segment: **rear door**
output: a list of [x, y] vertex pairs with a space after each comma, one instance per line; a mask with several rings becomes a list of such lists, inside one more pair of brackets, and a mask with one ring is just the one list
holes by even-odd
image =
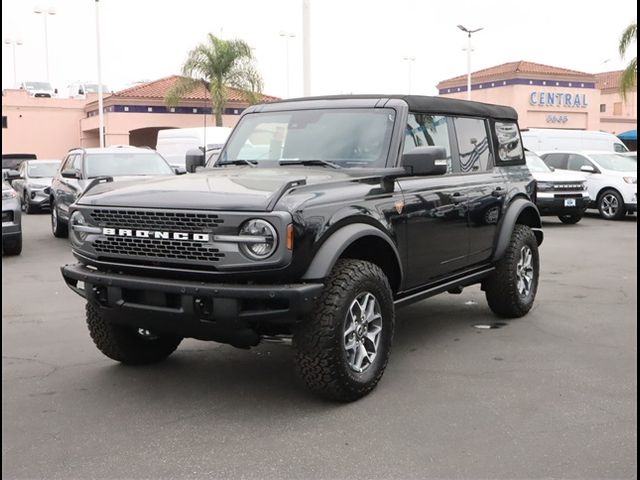
[[419, 146], [435, 145], [446, 148], [449, 164], [449, 172], [441, 176], [421, 176], [405, 177], [397, 180], [405, 196], [404, 215], [406, 223], [408, 262], [406, 286], [412, 288], [425, 284], [464, 266], [466, 262], [468, 246], [466, 213], [458, 177], [454, 174], [452, 165], [451, 124], [448, 117], [417, 113], [410, 113], [405, 131], [404, 153]]

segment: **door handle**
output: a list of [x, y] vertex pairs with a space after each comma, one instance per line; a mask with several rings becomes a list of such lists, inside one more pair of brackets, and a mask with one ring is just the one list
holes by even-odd
[[461, 203], [468, 200], [468, 197], [459, 192], [456, 192], [452, 194], [452, 202], [456, 204], [459, 203]]
[[492, 191], [491, 195], [495, 197], [501, 197], [506, 195], [506, 191], [501, 187], [498, 187]]

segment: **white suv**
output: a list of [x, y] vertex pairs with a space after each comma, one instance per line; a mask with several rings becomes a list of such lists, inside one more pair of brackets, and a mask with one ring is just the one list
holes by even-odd
[[598, 151], [554, 151], [550, 152], [537, 152], [549, 167], [577, 172], [586, 180], [588, 191], [592, 201], [590, 206], [599, 210], [602, 217], [606, 219], [621, 219], [628, 213], [637, 212], [637, 162], [629, 157], [612, 152]]
[[557, 216], [564, 224], [575, 224], [581, 220], [590, 202], [585, 179], [578, 173], [556, 170], [550, 167], [538, 156], [530, 151], [526, 151], [526, 164], [536, 181], [536, 204], [542, 216]]

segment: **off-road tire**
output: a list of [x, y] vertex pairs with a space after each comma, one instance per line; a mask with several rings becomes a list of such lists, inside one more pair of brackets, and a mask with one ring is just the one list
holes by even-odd
[[583, 215], [572, 214], [568, 214], [566, 215], [562, 215], [558, 216], [558, 217], [562, 223], [567, 224], [577, 224], [583, 217]]
[[[624, 200], [620, 194], [620, 193], [612, 189], [608, 189], [600, 194], [597, 201], [597, 206], [600, 214], [602, 218], [609, 220], [619, 220], [623, 219], [626, 215], [627, 211], [624, 204]], [[605, 201], [607, 199], [611, 196], [615, 197], [618, 203], [618, 207], [614, 214], [610, 215], [606, 210]]]
[[51, 204], [51, 226], [53, 235], [57, 238], [68, 238], [68, 224], [63, 221], [60, 217], [55, 203], [52, 199]]
[[20, 255], [22, 251], [22, 234], [13, 236], [9, 239], [3, 240], [2, 247], [3, 254], [10, 255]]
[[106, 356], [121, 363], [131, 365], [141, 365], [159, 362], [164, 360], [175, 351], [183, 337], [164, 335], [158, 335], [153, 338], [146, 338], [139, 334], [136, 328], [122, 325], [117, 325], [110, 322], [101, 314], [99, 307], [87, 301], [86, 310], [86, 320], [90, 335], [98, 349]]
[[[527, 314], [533, 305], [537, 291], [539, 276], [539, 255], [537, 241], [533, 232], [528, 226], [516, 224], [513, 231], [510, 242], [502, 258], [497, 262], [495, 271], [482, 283], [489, 306], [496, 315], [506, 318], [518, 318]], [[532, 261], [534, 270], [532, 286], [528, 295], [522, 295], [518, 290], [517, 268], [522, 248], [526, 246], [530, 247], [533, 257]]]
[[[329, 399], [344, 402], [354, 401], [370, 393], [376, 386], [382, 376], [388, 361], [394, 330], [395, 316], [392, 292], [387, 278], [379, 267], [367, 261], [348, 259], [340, 259], [336, 264], [326, 284], [315, 310], [294, 332], [294, 345], [296, 349], [296, 367], [299, 374], [311, 391]], [[382, 319], [382, 330], [375, 358], [368, 368], [360, 374], [349, 367], [344, 344], [344, 326], [349, 307], [354, 300], [365, 291], [373, 294], [379, 306]]]

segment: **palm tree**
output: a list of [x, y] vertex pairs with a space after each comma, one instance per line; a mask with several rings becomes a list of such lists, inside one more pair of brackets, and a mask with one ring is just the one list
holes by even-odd
[[254, 65], [251, 49], [247, 43], [241, 40], [223, 40], [209, 33], [207, 42], [201, 43], [189, 52], [186, 60], [182, 68], [182, 76], [167, 93], [165, 97], [165, 103], [169, 106], [175, 106], [181, 98], [195, 89], [199, 85], [203, 85], [210, 94], [217, 127], [222, 125], [222, 115], [227, 98], [226, 86], [230, 86], [241, 90], [250, 105], [256, 103], [261, 99], [262, 80]]
[[[620, 85], [621, 96], [626, 100], [626, 92], [635, 86], [637, 81], [637, 55], [630, 60], [630, 61], [622, 75]], [[632, 42], [637, 42], [637, 22], [634, 22], [627, 27], [621, 36], [619, 43], [619, 53], [623, 59]]]

